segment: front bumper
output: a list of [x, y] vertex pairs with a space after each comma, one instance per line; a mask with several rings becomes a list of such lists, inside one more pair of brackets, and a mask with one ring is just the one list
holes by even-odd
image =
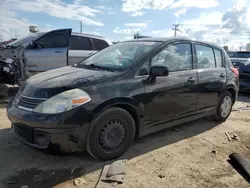
[[47, 148], [51, 145], [55, 145], [64, 150], [65, 151], [75, 151], [81, 149], [85, 149], [86, 138], [90, 124], [88, 120], [92, 118], [88, 117], [91, 116], [89, 113], [85, 112], [85, 117], [83, 114], [80, 119], [78, 110], [74, 110], [59, 114], [53, 115], [48, 115], [31, 112], [20, 109], [12, 105], [12, 100], [8, 105], [7, 109], [7, 113], [8, 117], [12, 124], [12, 133], [17, 136], [20, 140], [29, 145], [38, 148], [42, 149]]

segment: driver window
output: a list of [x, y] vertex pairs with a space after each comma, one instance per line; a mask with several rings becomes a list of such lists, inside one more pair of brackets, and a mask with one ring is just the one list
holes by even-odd
[[64, 48], [68, 47], [69, 41], [69, 31], [61, 30], [63, 31], [59, 31], [51, 32], [42, 37], [35, 42], [37, 48]]
[[184, 43], [180, 44], [174, 44], [170, 45], [159, 53], [152, 59], [151, 66], [158, 65], [163, 65], [168, 67], [170, 72], [179, 71], [189, 70], [192, 69], [192, 61], [191, 44], [187, 43]]

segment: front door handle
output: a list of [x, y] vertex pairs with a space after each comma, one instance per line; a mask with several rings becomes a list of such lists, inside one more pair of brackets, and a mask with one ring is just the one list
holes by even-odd
[[196, 81], [196, 78], [194, 77], [190, 77], [188, 80], [188, 82], [192, 82]]
[[221, 78], [224, 78], [225, 76], [224, 72], [223, 74], [222, 72], [220, 75]]

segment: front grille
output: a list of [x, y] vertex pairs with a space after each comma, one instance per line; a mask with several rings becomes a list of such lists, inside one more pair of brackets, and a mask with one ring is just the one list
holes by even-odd
[[26, 109], [34, 110], [39, 104], [45, 101], [45, 99], [32, 98], [24, 97], [26, 96], [21, 96], [19, 100], [18, 107]]
[[30, 143], [33, 143], [33, 128], [29, 127], [25, 125], [14, 124], [13, 127], [14, 132], [23, 140]]

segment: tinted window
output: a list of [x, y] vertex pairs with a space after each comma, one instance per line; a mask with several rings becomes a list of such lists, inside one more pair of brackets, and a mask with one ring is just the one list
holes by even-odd
[[62, 31], [57, 31], [51, 32], [42, 37], [36, 41], [37, 47], [40, 48], [64, 48], [68, 47], [69, 41], [69, 39], [70, 31], [60, 30]]
[[170, 71], [177, 71], [188, 70], [192, 69], [192, 60], [191, 45], [189, 44], [174, 44], [167, 47], [167, 48], [162, 51], [152, 59], [152, 65], [164, 65], [168, 67]]
[[217, 67], [223, 67], [222, 60], [222, 52], [219, 50], [214, 49], [215, 56], [216, 60], [216, 63]]
[[90, 40], [88, 38], [79, 36], [71, 36], [70, 43], [70, 49], [73, 50], [92, 50]]
[[236, 52], [234, 53], [233, 53], [229, 56], [232, 58], [250, 58], [250, 52]]
[[105, 41], [97, 39], [92, 38], [93, 41], [95, 46], [96, 50], [98, 50], [98, 51], [103, 49], [109, 46]]
[[198, 64], [198, 68], [215, 68], [215, 60], [214, 56], [213, 49], [209, 47], [201, 45], [194, 45], [196, 46], [197, 58]]
[[233, 57], [235, 54], [236, 53], [238, 52], [227, 52], [227, 53], [229, 57]]

